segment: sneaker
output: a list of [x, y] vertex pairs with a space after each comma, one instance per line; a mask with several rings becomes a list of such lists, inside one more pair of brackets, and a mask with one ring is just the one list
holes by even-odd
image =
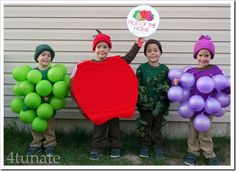
[[160, 148], [156, 148], [157, 149], [154, 149], [155, 154], [156, 152], [156, 156], [157, 158], [162, 160], [165, 159], [165, 153], [164, 149]]
[[112, 158], [116, 158], [120, 157], [120, 149], [119, 148], [115, 148], [111, 150], [111, 151], [110, 157]]
[[196, 165], [197, 159], [198, 156], [192, 153], [188, 153], [184, 162], [185, 165], [190, 165], [191, 166]]
[[47, 157], [51, 157], [54, 156], [55, 152], [55, 147], [45, 147], [45, 152]]
[[95, 161], [100, 159], [103, 154], [101, 150], [95, 150], [93, 149], [90, 153], [89, 160], [94, 160]]
[[149, 158], [149, 153], [148, 148], [144, 148], [140, 149], [140, 152], [139, 157], [144, 158]]
[[211, 165], [220, 165], [220, 162], [217, 157], [212, 157], [214, 158], [208, 158], [207, 161], [208, 159], [208, 164]]
[[27, 153], [27, 155], [31, 156], [36, 155], [42, 151], [42, 147], [29, 147]]

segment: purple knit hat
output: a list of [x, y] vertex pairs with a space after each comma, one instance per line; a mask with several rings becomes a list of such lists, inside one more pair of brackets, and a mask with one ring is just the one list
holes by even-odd
[[211, 59], [215, 58], [214, 57], [215, 52], [215, 48], [214, 44], [211, 40], [211, 39], [212, 38], [207, 35], [201, 35], [199, 39], [195, 44], [194, 49], [194, 54], [193, 56], [196, 60], [198, 52], [202, 49], [206, 49], [210, 51], [211, 55]]

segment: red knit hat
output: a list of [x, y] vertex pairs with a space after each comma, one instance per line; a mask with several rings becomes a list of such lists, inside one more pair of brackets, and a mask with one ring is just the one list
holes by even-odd
[[96, 35], [93, 41], [92, 51], [93, 50], [94, 51], [96, 47], [97, 44], [101, 42], [106, 42], [111, 50], [112, 46], [112, 42], [111, 44], [110, 36], [106, 34], [103, 34], [101, 31], [97, 30], [96, 30], [98, 33], [98, 35]]

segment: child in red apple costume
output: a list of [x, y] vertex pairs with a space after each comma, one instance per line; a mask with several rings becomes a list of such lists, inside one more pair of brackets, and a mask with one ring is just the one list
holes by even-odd
[[164, 159], [165, 155], [164, 150], [161, 139], [161, 130], [163, 123], [164, 119], [163, 115], [168, 115], [168, 111], [170, 103], [167, 96], [167, 92], [171, 83], [168, 79], [168, 73], [169, 69], [166, 65], [159, 63], [160, 58], [162, 54], [162, 47], [160, 42], [154, 39], [150, 39], [145, 43], [144, 50], [144, 54], [147, 58], [148, 62], [140, 65], [137, 70], [136, 74], [138, 78], [139, 82], [139, 96], [137, 105], [140, 115], [139, 123], [140, 143], [140, 152], [139, 156], [143, 158], [149, 158], [149, 149], [152, 147], [156, 154], [156, 157], [160, 159]]
[[130, 117], [134, 114], [138, 93], [138, 82], [132, 69], [128, 64], [134, 59], [142, 45], [143, 41], [143, 37], [138, 39], [130, 50], [124, 57], [119, 56], [107, 57], [112, 47], [112, 43], [108, 34], [104, 34], [97, 30], [98, 32], [93, 41], [92, 49], [95, 54], [95, 58], [78, 64], [74, 70], [72, 71], [70, 85], [70, 90], [73, 97], [82, 111], [85, 117], [91, 120], [94, 124], [92, 148], [89, 159], [92, 160], [99, 160], [103, 153], [104, 148], [106, 144], [106, 134], [111, 144], [111, 152], [110, 157], [115, 158], [120, 156], [120, 149], [122, 145], [121, 141], [120, 132], [119, 117]]

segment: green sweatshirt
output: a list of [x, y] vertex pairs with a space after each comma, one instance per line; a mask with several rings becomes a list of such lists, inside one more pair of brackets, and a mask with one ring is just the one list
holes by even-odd
[[34, 68], [41, 72], [42, 76], [42, 80], [48, 80], [47, 74], [50, 68], [49, 66], [49, 68], [45, 70], [41, 70], [38, 68]]
[[163, 64], [161, 64], [157, 67], [155, 67], [151, 65], [147, 62], [148, 63], [141, 64], [138, 68], [136, 72], [137, 77], [139, 82], [139, 94], [138, 103], [137, 105], [139, 110], [150, 110], [152, 111], [154, 116], [156, 116], [160, 114], [165, 115], [167, 115], [170, 102], [167, 97], [167, 89], [168, 91], [170, 85], [170, 81], [168, 79], [168, 74], [169, 70], [167, 66]]

